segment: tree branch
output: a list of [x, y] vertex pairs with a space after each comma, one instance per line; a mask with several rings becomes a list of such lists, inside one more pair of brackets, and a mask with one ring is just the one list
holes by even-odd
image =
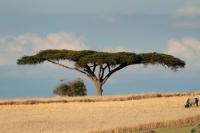
[[102, 82], [104, 75], [104, 71], [106, 70], [102, 70], [101, 76], [100, 79]]
[[109, 67], [109, 63], [108, 65], [107, 63], [105, 67], [103, 67], [103, 71], [104, 70]]
[[95, 74], [86, 63], [84, 66], [83, 66], [85, 71], [90, 75], [91, 75], [92, 80], [93, 79], [97, 79], [96, 75]]
[[96, 65], [97, 67], [96, 63], [94, 63], [93, 68], [93, 73], [95, 73]]
[[[109, 70], [109, 72], [105, 77], [103, 80], [103, 84], [107, 81], [110, 76], [117, 71], [118, 71], [127, 66], [127, 64], [123, 63], [125, 64], [120, 64], [119, 66], [112, 70]], [[108, 66], [108, 68], [109, 68], [109, 67]]]
[[107, 63], [105, 67], [102, 67], [101, 74], [100, 80], [101, 79], [102, 80], [104, 76], [104, 71], [105, 73], [106, 67], [107, 69], [109, 65]]
[[57, 62], [52, 60], [46, 60], [52, 63], [60, 66], [71, 70], [74, 70], [74, 68], [69, 67], [59, 63], [57, 60]]
[[108, 64], [108, 68], [109, 74], [111, 71], [110, 64], [109, 66]]
[[100, 65], [99, 68], [98, 77], [100, 81], [102, 70], [102, 65]]
[[72, 70], [75, 70], [82, 73], [87, 75], [88, 76], [90, 75], [84, 71], [81, 70], [77, 68], [72, 68], [59, 63], [59, 61], [55, 62], [57, 61], [50, 60], [46, 60], [48, 61], [59, 66]]

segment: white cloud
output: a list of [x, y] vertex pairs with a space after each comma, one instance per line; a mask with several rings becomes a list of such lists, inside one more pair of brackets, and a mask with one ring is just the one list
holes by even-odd
[[200, 40], [197, 39], [192, 37], [186, 37], [181, 40], [173, 39], [172, 39], [169, 41], [168, 46], [167, 53], [170, 54], [171, 54], [180, 58], [186, 61], [186, 65], [187, 67], [198, 68], [200, 67]]
[[186, 29], [200, 29], [200, 20], [177, 20], [179, 21], [175, 21], [173, 24], [174, 29], [175, 28]]
[[191, 0], [181, 5], [173, 12], [172, 17], [173, 24], [171, 25], [175, 28], [188, 29], [199, 29], [200, 27], [200, 2], [196, 0]]
[[117, 46], [119, 47], [111, 48], [106, 48], [102, 49], [102, 51], [107, 52], [137, 52], [135, 53], [140, 52], [141, 52], [143, 51], [139, 49], [127, 48], [123, 46]]
[[174, 15], [176, 16], [174, 17], [196, 17], [200, 16], [200, 3], [196, 4], [192, 3], [187, 3], [189, 4], [186, 4], [182, 6], [177, 9]]
[[78, 50], [87, 49], [84, 38], [82, 37], [77, 37], [71, 33], [61, 32], [62, 33], [57, 33], [49, 34], [45, 37], [40, 36], [36, 34], [29, 33], [18, 36], [8, 36], [0, 37], [0, 65], [11, 65], [16, 64], [16, 59], [24, 55], [28, 55], [33, 54], [38, 51], [46, 49], [65, 49]]

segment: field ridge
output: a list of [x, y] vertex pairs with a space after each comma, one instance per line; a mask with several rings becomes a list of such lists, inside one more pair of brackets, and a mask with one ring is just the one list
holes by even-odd
[[155, 129], [160, 128], [179, 128], [187, 126], [190, 126], [200, 121], [200, 115], [195, 115], [197, 116], [193, 116], [179, 119], [174, 120], [170, 120], [155, 122], [153, 122], [141, 124], [134, 126], [130, 127], [132, 126], [126, 127], [118, 127], [111, 129], [106, 130], [92, 131], [89, 133], [128, 133], [137, 132]]
[[189, 92], [179, 93], [173, 92], [171, 93], [150, 93], [132, 94], [121, 95], [105, 96], [88, 96], [70, 97], [66, 96], [64, 97], [58, 96], [50, 98], [34, 98], [22, 99], [18, 99], [10, 100], [0, 99], [0, 105], [22, 105], [39, 104], [43, 104], [56, 103], [60, 103], [77, 102], [99, 102], [116, 101], [122, 101], [135, 100], [152, 98], [167, 97], [183, 96], [187, 96], [200, 95], [200, 92], [197, 92], [193, 93]]

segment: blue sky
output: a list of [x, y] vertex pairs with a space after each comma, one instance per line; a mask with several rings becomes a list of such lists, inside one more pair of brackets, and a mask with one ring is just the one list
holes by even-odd
[[88, 95], [94, 95], [95, 91], [92, 83], [86, 76], [63, 69], [47, 63], [41, 65], [31, 66], [16, 66], [16, 59], [24, 55], [33, 54], [40, 50], [47, 49], [61, 49], [63, 48], [76, 50], [87, 49], [102, 51], [110, 51], [114, 52], [118, 51], [145, 52], [156, 51], [174, 55], [186, 61], [186, 68], [177, 72], [173, 72], [160, 66], [153, 66], [145, 67], [141, 65], [137, 66], [131, 66], [114, 74], [104, 87], [105, 95], [125, 93], [180, 91], [198, 91], [200, 88], [199, 81], [200, 63], [199, 59], [200, 55], [200, 2], [197, 0], [175, 0], [167, 1], [155, 0], [151, 1], [139, 0], [126, 0], [122, 1], [118, 0], [103, 0], [99, 1], [95, 0], [56, 0], [5, 0], [0, 2], [0, 72], [0, 98], [31, 97], [43, 97], [52, 96], [52, 91], [59, 82], [60, 79], [64, 79], [67, 81], [75, 79], [79, 77], [83, 78], [88, 88]]

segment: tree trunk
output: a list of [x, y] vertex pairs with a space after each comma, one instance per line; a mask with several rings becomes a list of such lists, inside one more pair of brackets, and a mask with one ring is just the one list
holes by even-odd
[[94, 82], [96, 89], [96, 96], [102, 96], [103, 93], [102, 84], [100, 81], [94, 81]]

